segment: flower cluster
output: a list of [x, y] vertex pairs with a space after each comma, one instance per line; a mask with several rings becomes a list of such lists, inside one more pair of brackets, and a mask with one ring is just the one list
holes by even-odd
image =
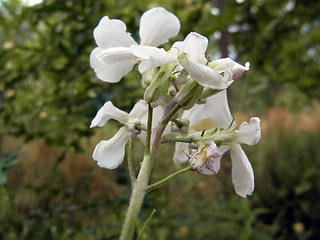
[[[126, 143], [131, 136], [137, 136], [145, 144], [148, 116], [148, 106], [153, 108], [151, 140], [155, 142], [175, 142], [176, 149], [173, 158], [175, 164], [190, 163], [194, 172], [210, 175], [215, 174], [219, 171], [221, 157], [226, 151], [230, 150], [232, 165], [232, 177], [236, 193], [243, 197], [251, 195], [254, 189], [254, 174], [250, 163], [240, 145], [243, 144], [252, 145], [257, 143], [261, 136], [259, 118], [251, 118], [249, 123], [243, 122], [238, 128], [230, 112], [227, 97], [227, 88], [246, 71], [249, 70], [249, 63], [241, 65], [229, 58], [208, 61], [205, 54], [208, 46], [208, 38], [194, 32], [189, 33], [183, 41], [176, 42], [167, 50], [158, 47], [177, 35], [180, 29], [180, 23], [177, 17], [163, 8], [159, 7], [145, 11], [140, 20], [140, 45], [136, 42], [126, 30], [125, 24], [117, 19], [110, 19], [106, 16], [101, 19], [98, 25], [94, 30], [94, 36], [97, 46], [90, 55], [90, 63], [98, 78], [105, 82], [114, 83], [119, 81], [138, 63], [138, 69], [141, 74], [141, 85], [145, 90], [143, 98], [135, 105], [129, 114], [117, 108], [109, 101], [100, 109], [89, 127], [103, 127], [109, 119], [113, 119], [123, 124], [115, 136], [108, 140], [101, 141], [94, 150], [93, 157], [100, 167], [111, 169], [118, 167], [123, 161]], [[211, 119], [217, 127], [197, 133], [194, 127], [202, 119]], [[159, 133], [159, 125], [165, 125], [163, 130]]]

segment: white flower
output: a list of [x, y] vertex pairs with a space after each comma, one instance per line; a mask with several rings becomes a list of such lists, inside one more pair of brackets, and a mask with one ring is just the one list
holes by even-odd
[[[242, 197], [246, 197], [247, 195], [251, 195], [254, 190], [254, 175], [252, 167], [246, 155], [239, 144], [244, 144], [251, 145], [255, 144], [261, 139], [260, 119], [256, 117], [250, 119], [249, 125], [247, 122], [244, 122], [240, 125], [239, 130], [236, 130], [229, 133], [232, 135], [232, 143], [228, 146], [230, 146], [230, 153], [232, 165], [232, 180], [237, 194]], [[215, 111], [218, 109], [211, 108], [211, 114], [210, 118], [220, 127], [226, 128], [231, 122], [231, 114], [226, 114], [221, 118], [215, 116], [216, 114], [219, 115], [219, 111]], [[213, 105], [212, 101], [208, 106]]]
[[[184, 111], [183, 116], [182, 114], [182, 119], [189, 119], [189, 127], [191, 128], [195, 125], [202, 120], [210, 118], [216, 125], [220, 127], [225, 128], [229, 127], [233, 121], [230, 111], [228, 103], [227, 94], [227, 90], [223, 90], [207, 98], [205, 104], [197, 104], [189, 110]], [[184, 152], [187, 152], [188, 148], [188, 143], [177, 142], [175, 146], [175, 151], [173, 159], [175, 163], [179, 164], [187, 161]]]
[[238, 137], [234, 142], [229, 144], [230, 148], [230, 153], [232, 165], [232, 180], [237, 194], [242, 197], [246, 197], [247, 195], [251, 195], [254, 190], [254, 176], [252, 167], [246, 155], [242, 149], [239, 143], [252, 144], [257, 143], [260, 139], [261, 134], [260, 129], [260, 124], [259, 126], [260, 120], [257, 118], [251, 118], [252, 119], [248, 127], [247, 124], [241, 125], [247, 127], [242, 127], [242, 129], [237, 131]]
[[208, 42], [207, 38], [195, 32], [191, 32], [187, 36], [183, 42], [177, 42], [171, 47], [178, 49], [178, 56], [180, 64], [188, 71], [189, 75], [201, 85], [208, 88], [218, 90], [225, 89], [233, 82], [231, 78], [232, 74], [227, 75], [227, 71], [215, 70], [207, 66], [207, 60], [205, 57], [205, 53], [207, 48]]
[[154, 60], [153, 55], [144, 55], [142, 59], [144, 60], [143, 64], [138, 69], [143, 72], [149, 69], [171, 61], [164, 50], [155, 48], [155, 47], [167, 42], [169, 38], [176, 36], [180, 29], [180, 23], [176, 16], [161, 7], [157, 7], [149, 10], [144, 13], [140, 20], [140, 30], [139, 32], [141, 41], [140, 46], [137, 43], [126, 30], [126, 25], [121, 21], [117, 19], [109, 19], [107, 15], [101, 19], [98, 25], [94, 30], [94, 37], [98, 47], [93, 50], [90, 56], [90, 63], [96, 74], [102, 81], [114, 83], [119, 81], [123, 76], [129, 72], [138, 61], [137, 56], [139, 57], [141, 51], [140, 48], [147, 48], [154, 54], [161, 56], [159, 61]]
[[115, 107], [110, 101], [106, 102], [102, 108], [98, 112], [92, 122], [90, 127], [101, 127], [105, 125], [110, 119], [116, 120], [124, 124], [124, 127], [121, 127], [117, 133], [109, 140], [103, 140], [99, 142], [95, 149], [93, 153], [93, 158], [97, 163], [99, 167], [110, 169], [114, 169], [118, 167], [122, 162], [125, 154], [125, 147], [127, 142], [132, 135], [137, 133], [136, 125], [141, 124], [141, 120], [147, 112], [147, 105], [144, 100], [140, 100], [133, 108], [129, 114]]
[[[251, 195], [254, 190], [254, 176], [252, 167], [247, 157], [241, 147], [240, 144], [254, 145], [261, 139], [260, 119], [255, 117], [251, 118], [249, 123], [243, 121], [238, 130], [233, 130], [235, 126], [235, 123], [231, 126], [230, 131], [220, 136], [216, 140], [228, 140], [228, 145], [223, 145], [218, 149], [222, 152], [226, 151], [230, 148], [230, 152], [232, 164], [232, 180], [237, 194], [242, 197], [246, 197], [247, 195]], [[199, 105], [197, 104], [189, 110], [184, 112], [183, 117], [190, 120], [190, 126], [192, 126], [201, 120], [209, 118], [219, 127], [226, 129], [230, 126], [233, 121], [228, 104], [226, 90], [224, 90], [206, 99], [206, 103]], [[176, 152], [179, 151], [179, 153], [175, 153], [176, 158], [176, 162], [183, 163], [181, 151], [185, 151], [189, 144], [181, 143], [176, 143]], [[216, 158], [214, 162], [216, 166], [220, 163], [220, 158]], [[209, 172], [200, 172], [206, 174]]]

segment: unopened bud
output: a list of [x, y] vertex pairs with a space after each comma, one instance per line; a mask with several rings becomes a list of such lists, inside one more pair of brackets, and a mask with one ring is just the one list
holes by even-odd
[[195, 105], [199, 98], [203, 90], [203, 86], [202, 86], [192, 79], [191, 78], [188, 82], [183, 85], [177, 94], [176, 93], [175, 99], [178, 105], [182, 107], [182, 108], [186, 110], [191, 108]]
[[144, 99], [147, 103], [151, 103], [152, 107], [155, 107], [159, 105], [167, 98], [168, 92], [170, 86], [171, 76], [175, 66], [174, 64], [167, 64], [162, 66], [158, 72], [154, 77], [151, 83], [147, 88], [144, 94]]

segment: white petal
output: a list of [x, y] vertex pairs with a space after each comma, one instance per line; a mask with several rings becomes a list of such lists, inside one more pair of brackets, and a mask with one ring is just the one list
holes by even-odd
[[188, 71], [189, 75], [201, 85], [208, 88], [218, 90], [226, 89], [232, 82], [233, 81], [224, 82], [224, 80], [217, 70], [216, 71], [205, 65], [187, 60], [181, 60], [180, 62], [183, 67]]
[[230, 150], [232, 165], [232, 180], [237, 194], [244, 198], [248, 195], [251, 195], [254, 190], [254, 175], [252, 167], [246, 155], [242, 149], [239, 144], [236, 144], [231, 146]]
[[141, 40], [141, 45], [154, 46], [158, 46], [167, 42], [171, 38], [177, 35], [180, 29], [180, 23], [177, 17], [163, 8], [158, 7], [149, 10], [145, 12], [142, 16], [140, 20], [140, 30], [139, 32]]
[[245, 65], [246, 66], [241, 65], [237, 63], [235, 65], [232, 70], [233, 76], [233, 80], [236, 80], [242, 76], [243, 72], [249, 70], [250, 64], [248, 61]]
[[[154, 128], [157, 126], [163, 117], [164, 111], [164, 107], [161, 105], [158, 106], [153, 109], [153, 113], [152, 126]], [[163, 134], [163, 135], [167, 132], [166, 129], [168, 128], [166, 128]]]
[[227, 94], [227, 90], [223, 90], [213, 95], [206, 99], [205, 107], [204, 110], [207, 115], [216, 125], [220, 127], [225, 128], [229, 127], [233, 120], [232, 116], [231, 115], [228, 103]]
[[249, 70], [250, 63], [248, 61], [244, 66], [236, 62], [230, 58], [223, 58], [211, 62], [207, 65], [210, 67], [216, 70], [230, 70], [232, 73], [232, 79], [235, 80], [239, 78], [243, 73], [245, 71]]
[[200, 121], [208, 118], [208, 117], [205, 112], [205, 104], [195, 104], [191, 109], [187, 110], [185, 110], [182, 116], [182, 118], [189, 120], [189, 126], [191, 127], [198, 123]]
[[189, 160], [185, 153], [188, 153], [188, 147], [189, 143], [177, 142], [175, 145], [175, 151], [174, 155], [173, 160], [176, 164], [181, 164], [187, 162]]
[[227, 69], [231, 69], [231, 71], [236, 63], [235, 61], [234, 61], [230, 58], [221, 58], [223, 59], [218, 59], [213, 61], [208, 64], [208, 66], [209, 66], [214, 69], [217, 70]]
[[117, 54], [118, 49], [114, 52], [115, 49], [108, 49], [107, 51], [101, 48], [96, 48], [91, 52], [90, 59], [90, 65], [94, 70], [98, 78], [105, 82], [115, 83], [120, 81], [122, 77], [130, 71], [131, 71], [135, 63], [134, 59], [128, 59], [125, 57], [130, 56], [122, 52], [124, 54]]
[[96, 56], [100, 59], [107, 64], [112, 64], [120, 62], [132, 61], [137, 57], [131, 52], [133, 51], [129, 48], [125, 47], [114, 47], [116, 48], [101, 49], [99, 54]]
[[125, 147], [127, 142], [132, 134], [132, 133], [128, 131], [125, 127], [123, 127], [119, 129], [119, 131], [112, 138], [106, 141], [104, 140], [100, 142], [99, 143], [95, 148], [94, 152], [93, 153], [93, 159], [98, 162], [97, 163], [99, 167], [110, 169], [114, 169], [118, 167], [122, 162], [124, 158], [125, 152]]
[[249, 124], [246, 122], [244, 122], [240, 125], [239, 130], [238, 130], [235, 132], [237, 139], [236, 141], [240, 144], [243, 143], [249, 145], [253, 145], [259, 142], [261, 136], [260, 119], [256, 117], [252, 117], [254, 118], [251, 118]]
[[105, 125], [108, 120], [113, 119], [118, 121], [121, 123], [127, 122], [129, 118], [129, 114], [115, 107], [112, 103], [112, 102], [109, 101], [104, 104], [104, 105], [97, 113], [95, 117], [92, 121], [90, 127], [90, 128], [95, 127], [101, 127]]
[[139, 71], [142, 73], [153, 68], [158, 67], [165, 64], [170, 63], [175, 61], [175, 59], [163, 49], [155, 48], [157, 47], [141, 46], [132, 46], [131, 49], [133, 53], [134, 54], [141, 60], [142, 60], [141, 64], [139, 66]]
[[134, 118], [139, 120], [143, 120], [141, 119], [146, 115], [148, 111], [148, 107], [147, 103], [143, 100], [141, 100], [137, 102], [129, 114], [130, 118]]
[[193, 32], [192, 32], [187, 35], [187, 36], [183, 42], [182, 47], [184, 49], [179, 49], [183, 51], [188, 54], [187, 55], [188, 60], [193, 62], [200, 63], [205, 65], [207, 62], [207, 58], [206, 60], [205, 54], [208, 44], [208, 39], [205, 37], [197, 33]]
[[134, 44], [137, 44], [130, 35], [130, 34], [126, 32], [126, 28], [125, 24], [121, 21], [117, 19], [114, 19], [110, 20], [107, 15], [100, 20], [100, 21], [98, 25], [94, 30], [93, 34], [96, 42], [99, 47], [107, 48], [114, 47], [128, 47]]
[[[216, 165], [214, 159], [211, 159], [207, 160], [205, 164], [201, 169], [199, 172], [206, 175], [212, 175], [217, 173], [218, 171], [216, 167]], [[218, 158], [220, 158], [219, 156]]]

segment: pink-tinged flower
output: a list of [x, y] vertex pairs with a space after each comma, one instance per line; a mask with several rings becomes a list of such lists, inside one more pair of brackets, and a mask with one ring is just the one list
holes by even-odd
[[[180, 23], [177, 17], [163, 8], [158, 7], [149, 10], [144, 13], [140, 20], [140, 28], [139, 33], [141, 42], [140, 45], [136, 42], [126, 30], [126, 26], [121, 20], [115, 19], [109, 19], [108, 15], [101, 19], [98, 25], [94, 30], [94, 37], [98, 47], [93, 50], [90, 56], [90, 64], [99, 79], [106, 82], [114, 83], [120, 81], [121, 78], [130, 71], [136, 63], [142, 62], [138, 69], [143, 72], [153, 67], [172, 61], [168, 54], [162, 49], [155, 48], [158, 46], [168, 41], [168, 39], [177, 35], [180, 29]], [[140, 47], [142, 49], [146, 48], [153, 54], [145, 54], [141, 60], [139, 60]]]
[[220, 165], [220, 158], [222, 154], [214, 142], [211, 142], [207, 145], [202, 146], [197, 152], [195, 152], [189, 160], [193, 167], [193, 171], [197, 172], [195, 173], [200, 173], [208, 175], [216, 174], [218, 172]]
[[[192, 127], [202, 120], [210, 118], [216, 125], [220, 127], [225, 128], [229, 127], [233, 120], [230, 111], [227, 99], [226, 90], [222, 90], [216, 94], [209, 97], [204, 104], [197, 104], [189, 110], [185, 110], [182, 116], [182, 119], [189, 119], [189, 127], [193, 128]], [[186, 162], [186, 157], [184, 153], [188, 151], [188, 143], [178, 142], [175, 145], [175, 151], [173, 159], [176, 164], [180, 164]]]
[[[256, 117], [251, 118], [249, 123], [244, 122], [240, 125], [238, 130], [234, 130], [235, 126], [229, 108], [227, 98], [226, 91], [224, 90], [206, 99], [206, 103], [201, 105], [196, 104], [194, 107], [184, 113], [183, 117], [190, 120], [190, 126], [195, 125], [198, 121], [209, 118], [220, 128], [227, 129], [233, 123], [230, 129], [225, 133], [219, 134], [213, 138], [214, 141], [218, 140], [224, 142], [228, 145], [222, 145], [219, 149], [222, 153], [230, 149], [230, 153], [232, 164], [232, 180], [237, 194], [242, 197], [246, 197], [247, 195], [251, 195], [254, 190], [254, 175], [252, 167], [246, 155], [239, 144], [255, 145], [260, 140], [261, 136], [260, 119]], [[186, 151], [188, 144], [184, 143], [177, 143], [175, 155], [176, 157], [175, 162], [182, 163], [183, 159], [181, 152]], [[220, 158], [215, 159], [216, 167], [218, 160], [220, 164]], [[221, 149], [223, 146], [223, 152]]]
[[136, 127], [142, 123], [141, 120], [147, 112], [147, 105], [144, 100], [140, 100], [133, 108], [129, 114], [115, 107], [110, 101], [106, 102], [102, 108], [98, 112], [95, 117], [92, 121], [90, 127], [101, 127], [105, 125], [110, 119], [116, 120], [124, 125], [119, 130], [111, 139], [107, 140], [103, 140], [98, 143], [95, 148], [93, 154], [93, 158], [97, 163], [99, 167], [110, 169], [114, 169], [118, 167], [122, 162], [125, 154], [125, 147], [127, 142], [132, 135], [140, 132]]

